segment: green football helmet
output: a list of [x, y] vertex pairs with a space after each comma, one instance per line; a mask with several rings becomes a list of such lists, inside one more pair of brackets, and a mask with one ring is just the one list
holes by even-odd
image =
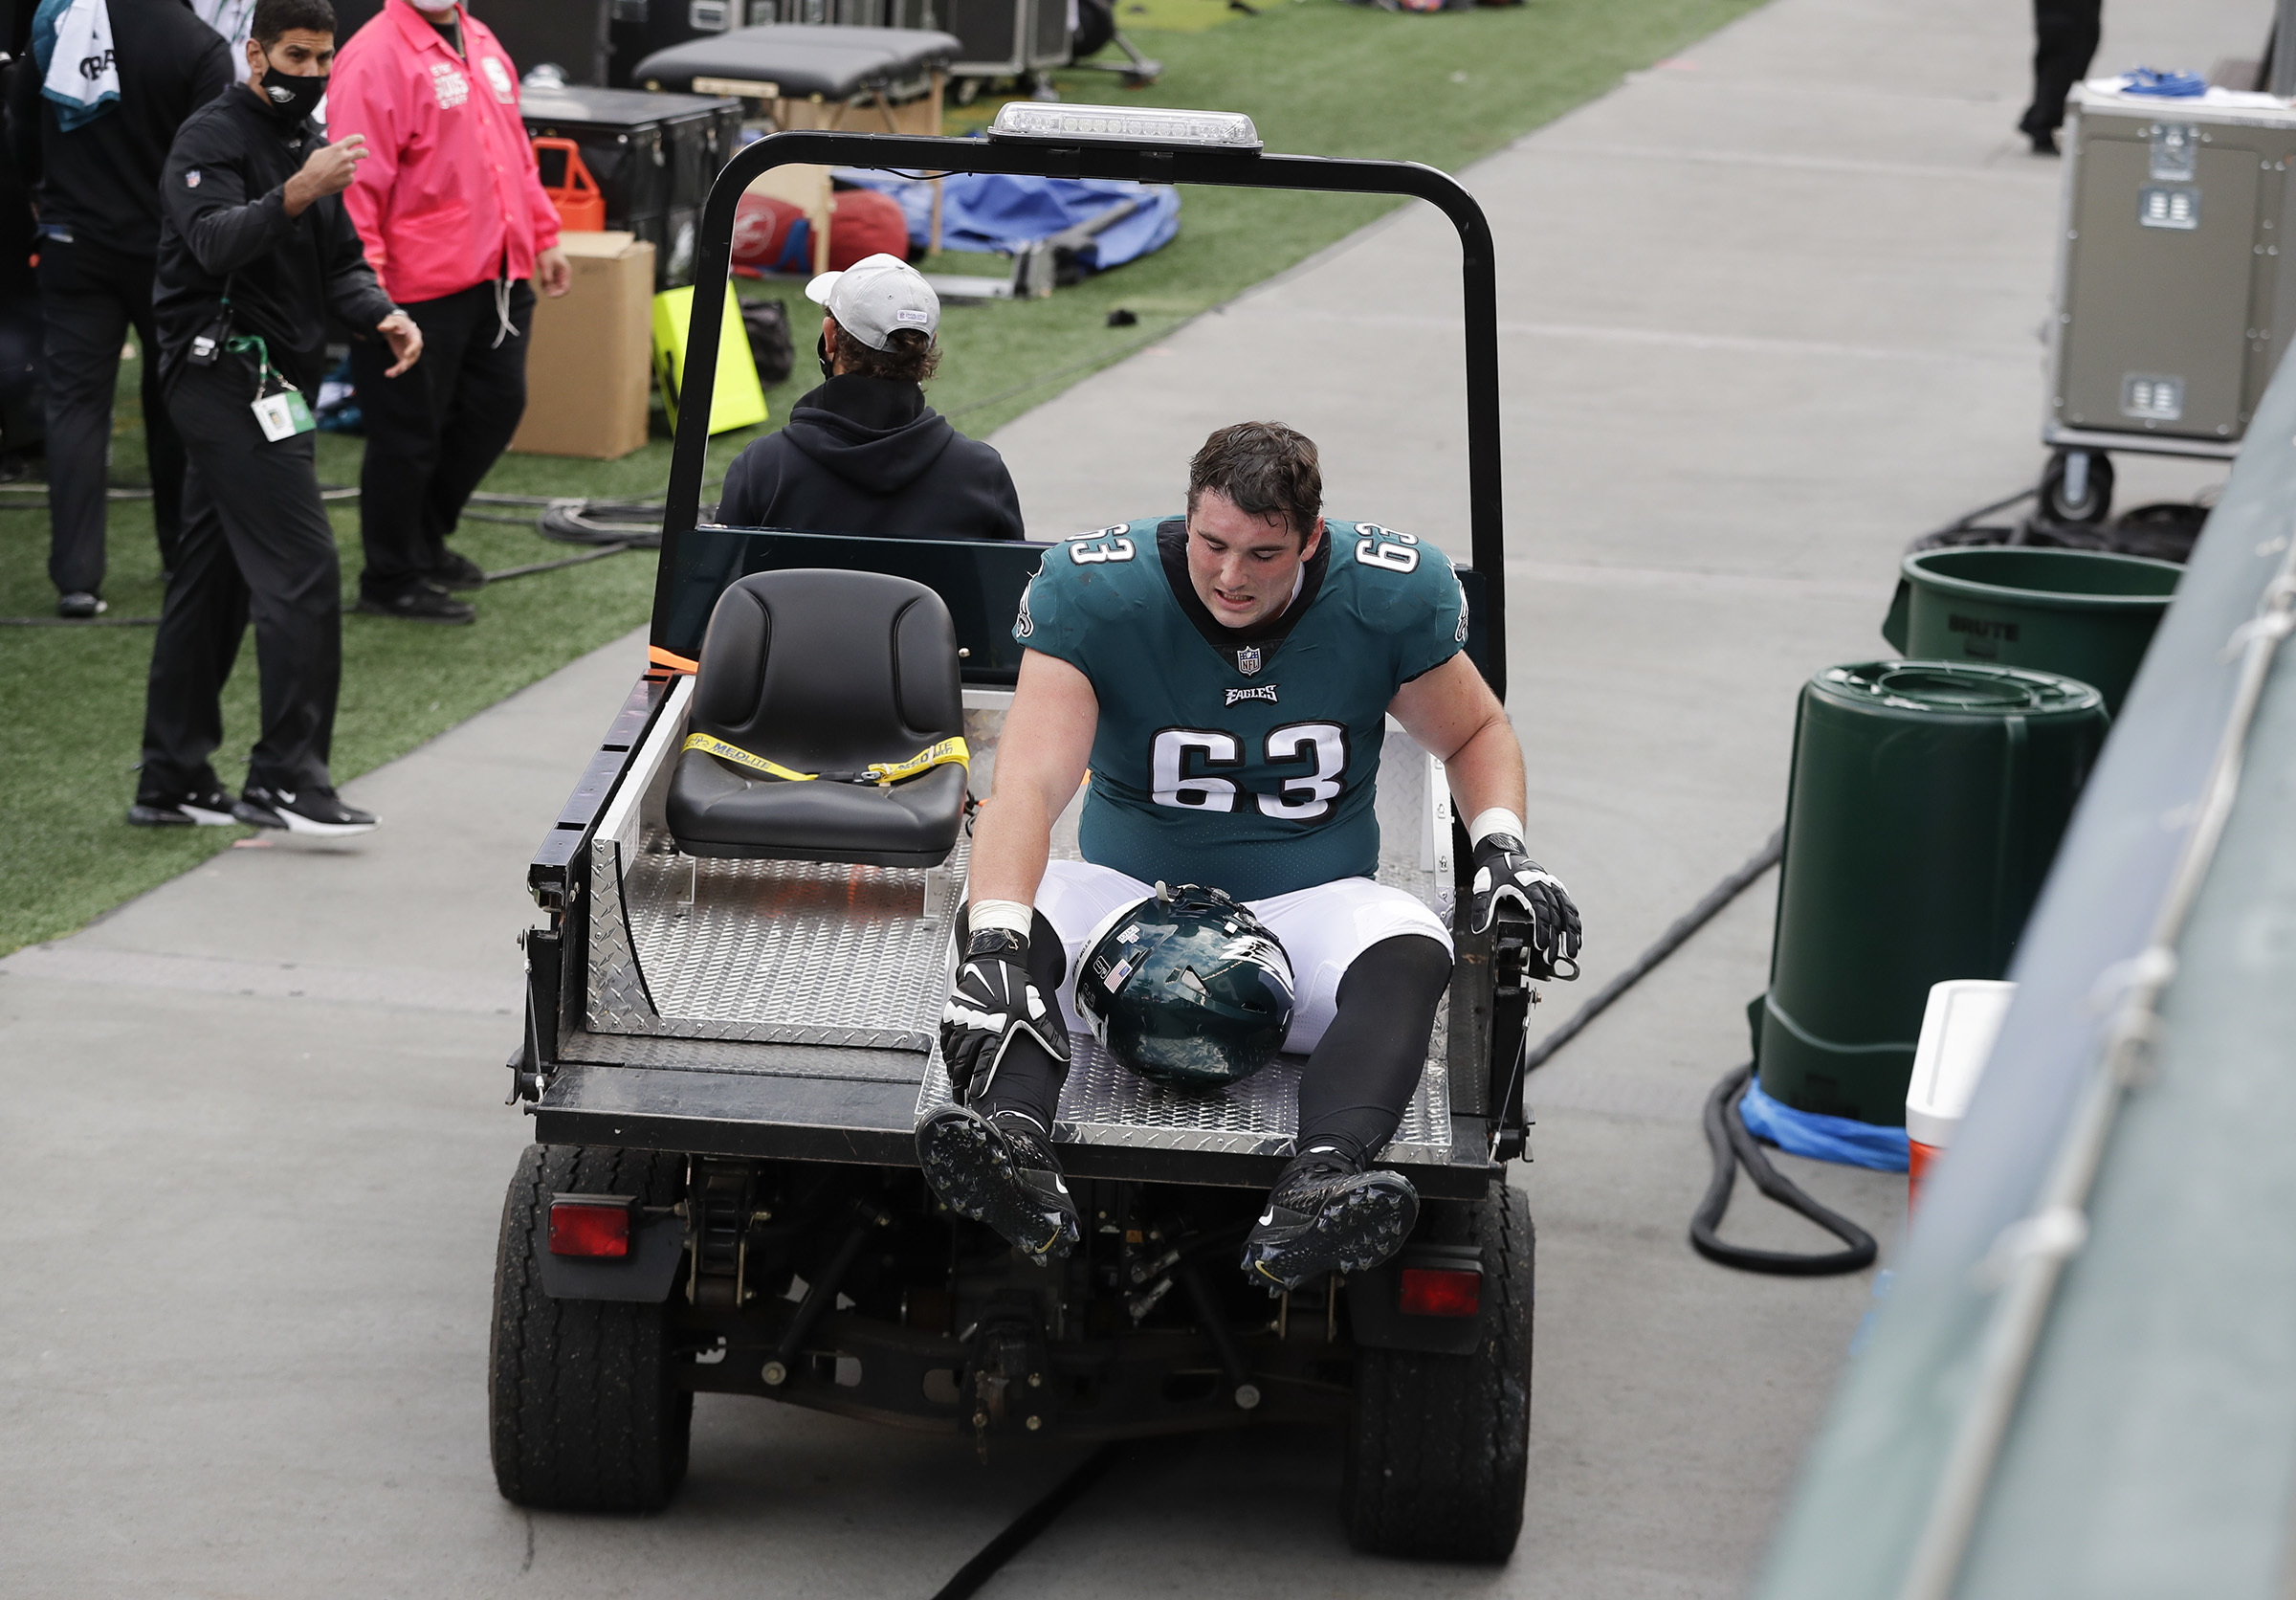
[[1291, 1027], [1295, 985], [1288, 958], [1279, 941], [1245, 907], [1218, 889], [1187, 884], [1171, 890], [1159, 882], [1157, 894], [1121, 908], [1102, 922], [1086, 944], [1076, 979], [1076, 1005], [1094, 1035], [1119, 1063], [1148, 1078], [1184, 1088], [1210, 1090], [1248, 1078], [1273, 1062]]

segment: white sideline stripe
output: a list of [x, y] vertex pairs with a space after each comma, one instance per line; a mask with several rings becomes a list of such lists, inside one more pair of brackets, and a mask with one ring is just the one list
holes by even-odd
[[[2038, 344], [2020, 344], [1989, 349], [1943, 347], [1928, 348], [1874, 346], [1828, 341], [1594, 324], [1501, 321], [1497, 331], [1507, 337], [1593, 342], [1683, 350], [1942, 365], [1991, 364], [2029, 365], [2039, 360]], [[1418, 328], [1457, 332], [1464, 328], [1464, 318], [1433, 314], [1342, 311], [1305, 306], [1279, 306], [1261, 301], [1253, 304], [1249, 315], [1276, 320], [1338, 322], [1353, 326]]]
[[515, 1014], [521, 1003], [516, 973], [493, 979], [431, 970], [357, 968], [300, 964], [252, 962], [161, 953], [115, 951], [47, 944], [28, 946], [0, 960], [0, 973], [9, 977], [215, 994], [232, 994], [481, 1014]]
[[1656, 568], [1591, 563], [1566, 563], [1510, 558], [1505, 564], [1507, 575], [1544, 583], [1666, 591], [1699, 596], [1736, 594], [1795, 600], [1834, 600], [1886, 606], [1891, 594], [1889, 580], [1856, 581], [1675, 568]]

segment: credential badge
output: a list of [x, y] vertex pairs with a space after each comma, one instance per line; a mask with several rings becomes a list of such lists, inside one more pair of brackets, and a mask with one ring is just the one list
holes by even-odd
[[1248, 677], [1256, 675], [1263, 667], [1263, 654], [1258, 646], [1237, 648], [1235, 655], [1237, 669], [1242, 675]]

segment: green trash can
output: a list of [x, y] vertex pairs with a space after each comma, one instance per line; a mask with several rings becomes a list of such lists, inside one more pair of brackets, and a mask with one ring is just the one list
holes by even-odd
[[1768, 1095], [1799, 1110], [1899, 1126], [1929, 988], [1945, 979], [2001, 977], [2108, 726], [2100, 693], [2087, 684], [2038, 672], [1952, 662], [1888, 661], [1828, 668], [1804, 686], [1799, 707], [1769, 990], [1753, 1008], [1759, 1080]]
[[2104, 694], [2107, 712], [2116, 715], [2184, 568], [2175, 564], [2106, 552], [2012, 546], [1929, 549], [1904, 558], [1900, 583], [1882, 631], [1890, 647], [1909, 658], [1964, 660], [2034, 669], [2093, 684]]

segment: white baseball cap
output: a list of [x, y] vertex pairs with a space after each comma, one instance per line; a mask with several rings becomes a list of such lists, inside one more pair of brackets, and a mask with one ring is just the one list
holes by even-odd
[[806, 284], [806, 298], [825, 307], [840, 326], [870, 346], [882, 351], [893, 350], [892, 334], [907, 328], [924, 333], [929, 343], [937, 332], [941, 308], [937, 295], [923, 276], [898, 257], [881, 253], [865, 257], [848, 269], [822, 274]]

